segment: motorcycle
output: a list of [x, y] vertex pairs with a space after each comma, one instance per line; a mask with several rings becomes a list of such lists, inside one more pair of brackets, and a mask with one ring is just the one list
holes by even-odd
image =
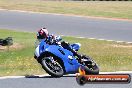
[[[39, 63], [40, 63], [42, 67], [47, 73], [53, 77], [60, 77], [66, 74], [73, 74], [78, 73], [78, 71], [79, 67], [83, 68], [85, 70], [86, 74], [99, 74], [99, 68], [98, 66], [93, 59], [88, 56], [79, 57], [74, 55], [75, 54], [71, 51], [73, 51], [77, 52], [80, 48], [80, 44], [79, 43], [71, 44], [70, 46], [70, 44], [63, 41], [62, 42], [55, 41], [57, 40], [50, 40], [48, 41], [43, 39], [43, 41], [42, 39], [39, 45], [38, 44], [35, 50], [34, 57], [38, 62]], [[70, 51], [67, 47], [70, 47], [71, 49]], [[60, 40], [58, 39], [60, 41], [61, 39]]]

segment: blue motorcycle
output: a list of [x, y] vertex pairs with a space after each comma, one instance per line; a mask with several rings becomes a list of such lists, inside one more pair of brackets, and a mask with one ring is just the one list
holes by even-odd
[[34, 57], [42, 66], [42, 67], [47, 73], [53, 77], [60, 77], [64, 75], [65, 74], [74, 74], [78, 72], [79, 67], [83, 68], [84, 69], [86, 74], [99, 74], [99, 68], [98, 66], [93, 59], [88, 56], [83, 55], [83, 56], [76, 54], [75, 53], [79, 50], [80, 46], [80, 44], [79, 43], [71, 44], [70, 46], [70, 44], [63, 41], [61, 42], [56, 41], [58, 40], [41, 40], [40, 44], [36, 47]]

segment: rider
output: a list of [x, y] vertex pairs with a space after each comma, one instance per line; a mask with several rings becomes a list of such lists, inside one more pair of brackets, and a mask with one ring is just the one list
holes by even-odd
[[40, 28], [42, 29], [38, 30], [37, 35], [37, 39], [39, 40], [47, 38], [49, 35], [49, 34], [46, 28]]
[[[57, 36], [51, 35], [49, 35], [49, 33], [47, 29], [48, 28], [40, 28], [42, 29], [38, 30], [37, 34], [37, 38], [39, 42], [43, 39], [44, 39], [48, 41], [51, 39], [56, 41], [59, 42], [61, 41], [59, 39], [57, 39]], [[61, 45], [65, 47], [63, 48], [65, 48], [69, 50], [76, 56], [78, 56], [78, 58], [82, 58], [84, 56], [79, 54], [75, 51], [76, 50], [71, 49], [70, 44], [63, 41], [64, 42], [61, 42]]]
[[49, 35], [49, 33], [47, 29], [48, 28], [42, 28], [38, 30], [37, 34], [37, 38], [40, 43], [42, 39], [44, 39], [49, 43], [53, 43], [54, 41], [59, 42], [61, 40], [60, 36], [55, 36], [52, 34], [53, 35]]

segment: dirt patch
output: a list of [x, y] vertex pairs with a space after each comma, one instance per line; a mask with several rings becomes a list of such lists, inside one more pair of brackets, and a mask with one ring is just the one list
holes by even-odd
[[[24, 46], [18, 43], [14, 43], [13, 45], [9, 46], [9, 50], [15, 50], [22, 49]], [[0, 52], [3, 51], [4, 51], [8, 50], [8, 46], [0, 46]]]

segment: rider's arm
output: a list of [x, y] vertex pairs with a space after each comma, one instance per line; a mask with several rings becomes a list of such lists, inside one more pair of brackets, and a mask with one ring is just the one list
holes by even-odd
[[60, 42], [62, 40], [61, 36], [55, 36], [55, 40], [58, 42]]
[[59, 36], [55, 36], [52, 34], [53, 35], [49, 35], [46, 40], [48, 42], [46, 43], [53, 44], [58, 44], [61, 40], [62, 38]]

